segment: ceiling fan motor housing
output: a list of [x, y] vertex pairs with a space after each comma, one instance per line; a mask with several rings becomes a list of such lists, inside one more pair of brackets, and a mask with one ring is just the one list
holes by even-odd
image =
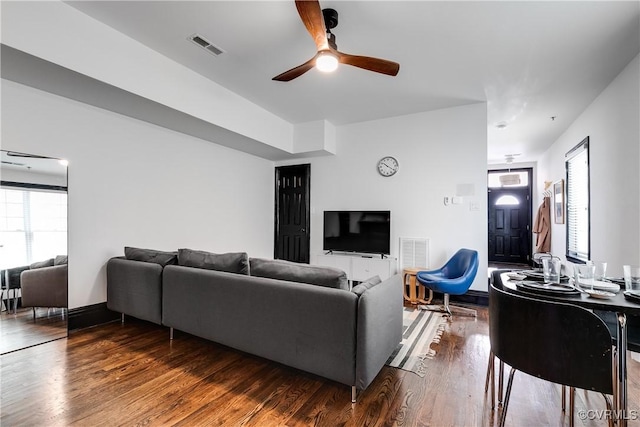
[[322, 10], [325, 26], [328, 33], [331, 29], [335, 28], [338, 24], [338, 13], [335, 9], [327, 8]]

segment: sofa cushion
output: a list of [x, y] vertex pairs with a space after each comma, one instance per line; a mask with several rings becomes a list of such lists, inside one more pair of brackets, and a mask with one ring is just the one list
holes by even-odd
[[250, 267], [251, 275], [255, 276], [317, 285], [326, 287], [349, 290], [347, 278], [345, 272], [336, 268], [316, 266], [280, 260], [272, 260], [256, 258], [250, 258]]
[[380, 283], [381, 283], [381, 278], [377, 275], [376, 275], [364, 281], [353, 287], [351, 291], [357, 295], [360, 296], [367, 290]]
[[227, 253], [219, 254], [203, 251], [187, 249], [178, 249], [178, 264], [184, 266], [235, 273], [249, 275], [249, 259], [248, 254], [244, 252], [236, 253]]
[[125, 247], [124, 250], [126, 259], [130, 260], [160, 264], [162, 266], [177, 264], [177, 253], [175, 252], [157, 251], [159, 250], [146, 249], [131, 247]]
[[40, 268], [53, 266], [54, 264], [54, 259], [52, 258], [49, 259], [44, 261], [36, 262], [32, 263], [29, 268], [31, 269], [35, 269]]
[[59, 255], [55, 257], [54, 261], [54, 265], [59, 265], [68, 264], [68, 256], [66, 255]]

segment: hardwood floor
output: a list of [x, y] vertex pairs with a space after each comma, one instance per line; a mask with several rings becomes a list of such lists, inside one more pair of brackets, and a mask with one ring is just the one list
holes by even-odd
[[[350, 387], [246, 354], [176, 331], [175, 340], [169, 341], [168, 329], [129, 318], [125, 324], [113, 323], [73, 333], [67, 338], [0, 356], [1, 396], [0, 425], [5, 426], [73, 426], [164, 425], [331, 426], [494, 426], [495, 420], [484, 385], [489, 346], [486, 308], [479, 308], [479, 319], [456, 317], [449, 323], [423, 378], [412, 373], [385, 367], [367, 390], [359, 394], [357, 404], [350, 404]], [[509, 426], [547, 426], [568, 425], [568, 415], [561, 412], [559, 387], [518, 372], [515, 380], [507, 421]], [[640, 400], [640, 363], [630, 360], [629, 391], [630, 408], [637, 411]], [[602, 398], [598, 394], [578, 392], [576, 408], [604, 409]], [[583, 421], [576, 418], [576, 424], [582, 426], [605, 426], [606, 421], [590, 420]]]
[[11, 352], [57, 339], [62, 338], [67, 336], [67, 320], [65, 311], [60, 308], [36, 308], [36, 319], [34, 320], [32, 307], [18, 309], [15, 314], [11, 311], [3, 311], [0, 315], [0, 354]]

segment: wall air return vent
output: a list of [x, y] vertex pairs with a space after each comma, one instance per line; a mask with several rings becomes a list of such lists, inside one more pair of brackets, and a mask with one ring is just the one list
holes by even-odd
[[400, 237], [400, 252], [399, 263], [400, 271], [406, 268], [430, 268], [429, 255], [429, 239], [423, 238], [412, 238]]
[[199, 34], [192, 34], [188, 39], [204, 49], [215, 56], [221, 55], [224, 51], [211, 43]]

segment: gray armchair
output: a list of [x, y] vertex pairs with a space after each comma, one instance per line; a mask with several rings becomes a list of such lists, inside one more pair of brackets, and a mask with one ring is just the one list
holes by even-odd
[[68, 264], [62, 264], [53, 266], [26, 270], [22, 272], [20, 280], [21, 284], [22, 302], [22, 307], [33, 307], [34, 317], [35, 318], [35, 307], [46, 307], [67, 308], [68, 304], [68, 287], [67, 283], [68, 275]]

